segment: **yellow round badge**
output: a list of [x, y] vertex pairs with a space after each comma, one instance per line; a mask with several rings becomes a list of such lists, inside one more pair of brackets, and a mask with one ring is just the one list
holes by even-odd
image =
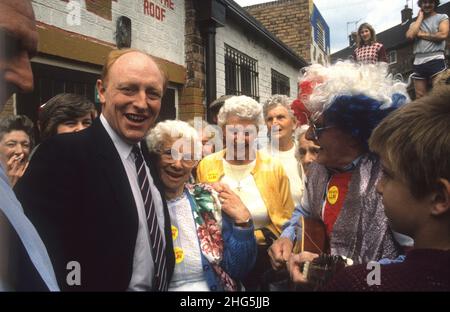
[[219, 178], [219, 175], [217, 171], [212, 171], [207, 174], [207, 182], [217, 182]]
[[337, 186], [333, 186], [329, 188], [327, 196], [327, 199], [330, 204], [333, 205], [337, 202], [339, 194], [339, 191]]
[[175, 247], [174, 250], [176, 264], [177, 264], [181, 263], [184, 259], [184, 252], [181, 248], [177, 247]]
[[178, 236], [178, 231], [177, 227], [176, 227], [172, 225], [171, 228], [172, 236], [172, 240], [176, 240], [176, 239]]

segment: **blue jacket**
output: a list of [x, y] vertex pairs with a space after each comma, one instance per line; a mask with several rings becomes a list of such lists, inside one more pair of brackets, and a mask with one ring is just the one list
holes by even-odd
[[[51, 291], [57, 291], [59, 290], [51, 262], [46, 249], [39, 235], [34, 227], [24, 213], [21, 205], [18, 201], [8, 182], [8, 179], [1, 165], [0, 166], [0, 213], [4, 214], [15, 231], [24, 248], [24, 251], [28, 256], [34, 268], [24, 267], [19, 267], [20, 275], [29, 274], [28, 276], [20, 276], [25, 279], [18, 281], [21, 285], [19, 290], [25, 290], [30, 291], [45, 290], [35, 285], [44, 283], [46, 288]], [[9, 290], [14, 290], [12, 285], [5, 284], [4, 281], [0, 280], [0, 291]], [[18, 259], [22, 266], [24, 262], [28, 266], [26, 259]], [[35, 283], [32, 281], [34, 277], [41, 280]], [[26, 258], [24, 253], [19, 256]], [[37, 273], [39, 277], [33, 275]]]

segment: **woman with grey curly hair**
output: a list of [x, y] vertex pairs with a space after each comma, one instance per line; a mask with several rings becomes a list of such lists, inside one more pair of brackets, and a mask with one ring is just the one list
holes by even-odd
[[250, 121], [257, 127], [264, 123], [263, 122], [261, 114], [261, 109], [260, 105], [256, 101], [251, 98], [247, 96], [233, 96], [225, 101], [228, 105], [222, 107], [219, 112], [218, 117], [218, 125], [221, 127], [225, 126], [227, 122], [229, 117], [236, 116], [244, 120]]
[[147, 138], [147, 144], [150, 150], [155, 156], [167, 203], [171, 223], [176, 261], [174, 272], [169, 287], [168, 291], [215, 291], [234, 291], [240, 289], [240, 281], [252, 267], [256, 256], [256, 243], [253, 233], [253, 226], [242, 228], [235, 225], [250, 217], [250, 213], [244, 205], [230, 205], [237, 200], [237, 195], [228, 190], [221, 190], [221, 195], [228, 198], [227, 202], [220, 202], [217, 193], [211, 185], [201, 184], [187, 184], [193, 169], [202, 155], [202, 145], [196, 130], [185, 122], [177, 120], [167, 120], [156, 125]]
[[290, 217], [294, 207], [289, 187], [289, 181], [281, 165], [266, 153], [262, 153], [256, 150], [255, 141], [257, 137], [258, 128], [263, 124], [262, 111], [261, 105], [250, 97], [244, 96], [234, 96], [226, 100], [218, 115], [218, 125], [222, 128], [226, 149], [205, 157], [199, 164], [197, 170], [197, 178], [199, 182], [208, 183], [221, 182], [225, 189], [229, 189], [239, 195], [238, 199], [231, 199], [226, 193], [218, 192], [223, 205], [229, 205], [233, 207], [244, 205], [249, 209], [252, 217], [235, 224], [240, 227], [246, 227], [254, 225], [258, 248], [258, 256], [255, 267], [243, 282], [247, 290], [258, 290], [261, 285], [261, 277], [270, 267], [267, 251], [273, 240], [277, 238], [281, 231], [282, 226]]
[[262, 150], [280, 161], [289, 179], [291, 192], [295, 206], [300, 203], [304, 189], [304, 182], [302, 176], [303, 170], [300, 163], [296, 157], [297, 145], [294, 139], [294, 134], [297, 124], [297, 120], [290, 106], [292, 101], [287, 96], [277, 94], [269, 98], [264, 104], [263, 108], [264, 118], [267, 127], [269, 138], [269, 145]]

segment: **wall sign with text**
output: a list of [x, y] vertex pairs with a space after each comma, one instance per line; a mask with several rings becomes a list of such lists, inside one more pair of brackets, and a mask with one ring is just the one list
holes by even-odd
[[174, 11], [175, 9], [175, 5], [173, 1], [174, 0], [144, 0], [143, 3], [143, 7], [144, 15], [146, 15], [154, 18], [160, 21], [164, 21], [166, 16], [166, 13], [171, 10]]

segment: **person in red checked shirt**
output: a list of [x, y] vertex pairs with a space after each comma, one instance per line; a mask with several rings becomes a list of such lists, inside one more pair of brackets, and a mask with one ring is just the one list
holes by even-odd
[[376, 34], [374, 29], [369, 23], [364, 23], [359, 26], [357, 36], [357, 46], [353, 53], [353, 57], [356, 62], [363, 63], [367, 63], [374, 64], [378, 62], [387, 62], [387, 58], [385, 49], [383, 45], [376, 40]]

